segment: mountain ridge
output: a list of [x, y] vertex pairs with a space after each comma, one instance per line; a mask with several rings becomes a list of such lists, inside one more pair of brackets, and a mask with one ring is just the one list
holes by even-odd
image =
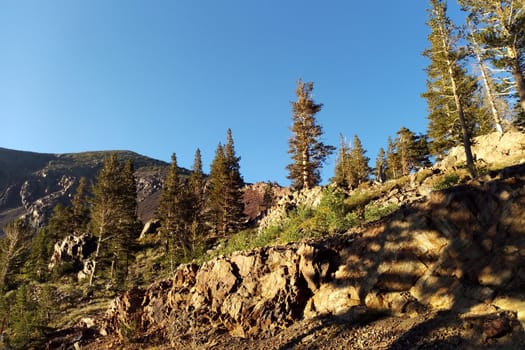
[[[129, 150], [116, 150], [90, 151], [74, 153], [44, 153], [16, 150], [0, 147], [0, 227], [6, 223], [21, 216], [25, 216], [33, 226], [39, 226], [45, 223], [54, 206], [59, 203], [68, 204], [69, 198], [75, 190], [81, 177], [86, 177], [89, 183], [94, 181], [107, 155], [116, 153], [120, 160], [132, 160], [135, 167], [135, 173], [139, 189], [137, 199], [139, 203], [139, 215], [142, 220], [148, 220], [152, 214], [149, 209], [144, 211], [144, 207], [155, 207], [148, 204], [149, 200], [156, 200], [155, 195], [160, 189], [160, 184], [168, 164], [163, 161], [148, 157]], [[179, 167], [181, 174], [189, 174], [189, 170]]]

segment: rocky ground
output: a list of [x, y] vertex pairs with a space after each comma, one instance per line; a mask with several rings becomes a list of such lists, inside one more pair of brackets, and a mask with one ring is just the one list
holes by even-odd
[[[390, 188], [374, 201], [398, 204], [398, 210], [379, 221], [321, 239], [266, 247], [216, 258], [201, 265], [189, 264], [180, 266], [173, 275], [143, 288], [134, 288], [114, 299], [105, 314], [84, 319], [75, 326], [57, 333], [48, 344], [49, 348], [118, 349], [482, 349], [525, 349], [525, 165], [515, 165], [496, 171], [485, 171], [485, 175], [439, 191], [434, 190], [436, 184], [448, 175], [438, 167], [412, 175], [403, 183]], [[288, 207], [318, 200], [320, 189], [317, 194], [285, 193], [260, 225], [270, 225], [286, 216]], [[514, 164], [521, 163], [525, 143], [506, 141], [496, 150], [500, 156], [512, 157]], [[258, 199], [264, 191], [255, 186], [249, 198]], [[261, 208], [255, 200], [252, 208]]]
[[139, 340], [124, 342], [116, 336], [98, 339], [82, 348], [85, 349], [101, 349], [105, 348], [138, 349], [242, 349], [246, 350], [259, 349], [277, 350], [294, 349], [387, 349], [392, 350], [415, 349], [522, 349], [525, 342], [525, 335], [522, 327], [515, 314], [506, 311], [486, 310], [486, 313], [461, 314], [449, 312], [427, 312], [413, 317], [407, 316], [395, 316], [378, 313], [364, 313], [352, 320], [342, 317], [326, 317], [300, 321], [272, 336], [248, 339], [233, 337], [226, 333], [213, 330], [204, 335], [186, 335], [174, 338], [170, 344], [158, 344], [146, 343]]

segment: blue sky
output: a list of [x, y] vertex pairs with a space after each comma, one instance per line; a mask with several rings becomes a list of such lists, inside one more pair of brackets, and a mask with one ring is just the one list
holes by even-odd
[[[180, 166], [191, 168], [196, 147], [201, 149], [206, 171], [214, 155], [217, 144], [225, 141], [227, 127], [232, 130], [243, 176], [247, 182], [271, 180], [287, 186], [285, 166], [290, 162], [287, 141], [290, 136], [291, 108], [297, 78], [314, 82], [314, 99], [325, 105], [317, 117], [325, 132], [323, 142], [338, 146], [340, 132], [350, 140], [357, 134], [368, 151], [372, 167], [378, 150], [403, 125], [419, 133], [426, 130], [426, 103], [419, 95], [425, 90], [425, 59], [420, 53], [427, 47], [426, 0], [333, 1], [289, 0], [158, 0], [152, 1], [118, 0], [51, 0], [47, 1], [1, 0], [0, 5], [0, 147], [40, 152], [61, 153], [97, 150], [126, 149], [165, 161], [175, 152]], [[333, 174], [335, 156], [329, 159], [322, 172], [324, 182]]]

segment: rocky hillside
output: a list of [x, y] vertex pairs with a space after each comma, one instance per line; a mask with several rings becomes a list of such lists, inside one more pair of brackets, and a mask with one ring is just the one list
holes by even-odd
[[[46, 221], [54, 206], [60, 202], [67, 204], [81, 177], [86, 177], [89, 182], [94, 180], [105, 158], [109, 152], [93, 152], [62, 154], [46, 154], [18, 151], [0, 148], [0, 225], [25, 214], [33, 225], [38, 226]], [[155, 207], [156, 197], [165, 173], [166, 163], [156, 160], [128, 151], [117, 151], [119, 158], [123, 160], [132, 159], [136, 169], [138, 189], [139, 214], [142, 220], [146, 220], [150, 218]], [[181, 172], [188, 172], [184, 168]]]
[[[108, 347], [141, 348], [145, 346], [159, 348], [318, 349], [453, 349], [464, 348], [522, 349], [525, 339], [525, 165], [518, 165], [490, 172], [478, 178], [450, 188], [413, 196], [395, 212], [379, 221], [321, 239], [261, 248], [219, 257], [201, 265], [190, 264], [180, 266], [171, 278], [160, 280], [145, 288], [134, 288], [114, 300], [104, 316], [80, 327], [77, 331], [103, 335], [92, 340], [80, 337], [78, 343], [89, 349]], [[403, 198], [403, 190], [395, 189], [389, 197]]]

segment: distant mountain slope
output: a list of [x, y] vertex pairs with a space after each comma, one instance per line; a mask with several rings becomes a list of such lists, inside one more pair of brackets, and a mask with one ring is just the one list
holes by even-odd
[[[86, 177], [89, 182], [94, 181], [107, 155], [115, 152], [121, 160], [131, 159], [135, 165], [138, 188], [139, 216], [144, 220], [150, 219], [155, 206], [150, 202], [158, 200], [157, 193], [160, 189], [162, 180], [165, 174], [167, 163], [157, 160], [129, 151], [102, 151], [60, 154], [48, 154], [20, 151], [0, 148], [0, 225], [26, 214], [31, 223], [38, 226], [46, 221], [54, 206], [60, 202], [68, 204], [70, 196], [74, 193], [80, 177]], [[181, 169], [181, 173], [190, 173], [185, 169]]]

